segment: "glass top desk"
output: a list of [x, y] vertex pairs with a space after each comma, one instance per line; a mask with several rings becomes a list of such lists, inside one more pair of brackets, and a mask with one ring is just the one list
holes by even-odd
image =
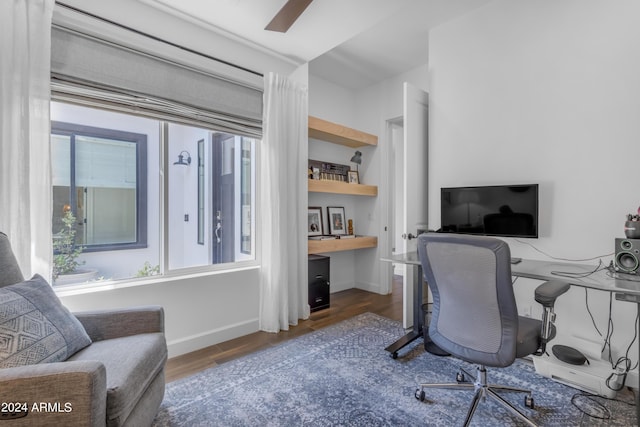
[[[513, 276], [535, 279], [544, 281], [551, 280], [563, 281], [574, 286], [614, 293], [616, 299], [637, 304], [640, 311], [640, 276], [633, 275], [612, 273], [606, 269], [595, 271], [597, 266], [564, 262], [531, 260], [523, 259], [519, 262], [511, 265], [511, 272]], [[414, 325], [409, 333], [384, 349], [392, 353], [393, 358], [397, 358], [397, 352], [412, 341], [421, 336], [424, 320], [420, 314], [423, 302], [423, 286], [422, 269], [417, 252], [398, 254], [383, 258], [382, 261], [405, 264], [412, 266], [416, 269], [414, 276], [413, 291], [414, 301], [413, 312]], [[636, 410], [637, 420], [640, 421], [640, 377], [639, 374], [636, 396]], [[640, 339], [638, 339], [638, 346], [640, 358]]]

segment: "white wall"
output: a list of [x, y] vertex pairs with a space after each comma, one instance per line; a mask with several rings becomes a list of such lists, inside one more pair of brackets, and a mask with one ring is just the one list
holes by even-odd
[[[209, 132], [203, 129], [184, 125], [170, 124], [168, 132], [169, 144], [167, 173], [169, 177], [168, 202], [168, 221], [169, 226], [168, 239], [171, 244], [171, 248], [169, 252], [168, 269], [174, 269], [211, 264], [211, 243], [214, 238], [210, 235], [212, 224], [205, 222], [204, 245], [197, 244], [198, 225], [198, 140], [205, 140], [205, 159], [211, 159], [211, 144]], [[211, 206], [210, 171], [211, 161], [205, 160], [205, 218], [212, 218], [209, 211]], [[178, 155], [183, 151], [187, 151], [191, 157], [191, 164], [187, 166], [172, 164], [178, 160]], [[148, 172], [156, 172], [158, 168], [157, 163]], [[156, 234], [157, 228], [149, 229], [150, 234]], [[188, 215], [188, 221], [185, 221], [185, 215]], [[150, 208], [154, 209], [159, 205], [155, 205]], [[157, 141], [149, 141], [153, 144]]]
[[[439, 188], [447, 186], [516, 183], [540, 183], [540, 238], [525, 241], [554, 257], [576, 259], [599, 257], [608, 265], [614, 250], [614, 238], [623, 237], [625, 215], [636, 210], [640, 202], [637, 189], [637, 160], [640, 156], [640, 79], [640, 57], [638, 53], [640, 2], [629, 0], [607, 2], [596, 0], [576, 0], [521, 2], [497, 0], [468, 15], [431, 31], [429, 48], [430, 134], [430, 227], [439, 228]], [[557, 304], [558, 330], [602, 343], [586, 311], [584, 290], [573, 288]], [[635, 305], [613, 301], [615, 334], [612, 338], [615, 358], [623, 354], [634, 335]], [[609, 294], [589, 291], [590, 308], [601, 331], [606, 331]], [[536, 282], [519, 279], [516, 286], [521, 312], [538, 305], [531, 298]], [[513, 255], [527, 258], [549, 259], [525, 243], [508, 238]], [[637, 344], [629, 352], [632, 359], [637, 362]]]
[[166, 335], [170, 357], [178, 355], [251, 333], [258, 331], [259, 289], [258, 285], [259, 271], [258, 267], [213, 274], [203, 274], [180, 278], [165, 278], [132, 283], [115, 287], [114, 285], [94, 286], [95, 290], [88, 292], [57, 291], [63, 303], [72, 312], [152, 305], [164, 306]]

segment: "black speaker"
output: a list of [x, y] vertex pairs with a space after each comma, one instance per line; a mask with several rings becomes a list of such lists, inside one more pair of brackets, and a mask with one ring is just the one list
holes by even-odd
[[629, 274], [640, 274], [639, 270], [640, 264], [640, 239], [631, 239], [615, 238], [615, 253], [614, 266], [616, 271]]
[[330, 284], [329, 280], [330, 276], [330, 258], [325, 256], [313, 255], [308, 255], [308, 302], [310, 306], [310, 311], [313, 312], [330, 307]]

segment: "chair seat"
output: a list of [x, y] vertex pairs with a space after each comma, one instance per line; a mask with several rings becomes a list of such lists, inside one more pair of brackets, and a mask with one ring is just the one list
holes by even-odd
[[516, 350], [516, 358], [520, 358], [535, 353], [539, 347], [541, 328], [542, 330], [542, 322], [539, 320], [520, 316], [518, 319], [518, 330]]
[[149, 333], [126, 337], [94, 342], [89, 346], [72, 356], [69, 360], [95, 360], [103, 363], [106, 369], [107, 389], [107, 419], [112, 420], [117, 419], [116, 425], [120, 425], [129, 415], [138, 401], [158, 374], [163, 368], [167, 358], [166, 344], [164, 334], [160, 333]]

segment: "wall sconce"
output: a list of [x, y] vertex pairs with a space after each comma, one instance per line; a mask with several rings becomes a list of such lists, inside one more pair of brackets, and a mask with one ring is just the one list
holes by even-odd
[[[183, 149], [178, 156], [178, 161], [177, 161], [172, 164], [177, 165], [182, 165], [189, 166], [191, 162], [191, 157], [188, 151], [184, 150]], [[185, 159], [186, 156], [186, 161]]]
[[362, 153], [359, 151], [355, 151], [355, 153], [350, 160], [351, 162], [356, 164], [356, 168], [358, 172], [358, 164], [359, 166], [362, 162]]

